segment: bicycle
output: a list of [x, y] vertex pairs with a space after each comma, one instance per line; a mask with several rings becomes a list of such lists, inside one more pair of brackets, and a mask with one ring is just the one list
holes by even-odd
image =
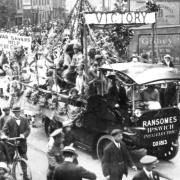
[[[19, 142], [25, 138], [17, 137], [13, 137], [15, 138], [7, 138], [5, 139], [5, 143], [10, 145], [11, 146], [15, 148], [15, 152], [12, 162], [12, 166], [11, 173], [14, 179], [15, 180], [32, 180], [32, 173], [29, 165], [28, 164], [27, 160], [26, 160], [20, 156], [18, 149], [19, 145]], [[26, 179], [24, 176], [23, 167], [27, 168], [26, 169], [26, 173], [27, 171]], [[13, 143], [10, 141], [14, 141]]]

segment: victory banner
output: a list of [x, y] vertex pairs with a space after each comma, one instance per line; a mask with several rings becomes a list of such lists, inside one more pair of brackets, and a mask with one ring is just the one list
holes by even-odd
[[10, 33], [0, 33], [0, 49], [2, 49], [7, 52], [8, 52], [12, 51], [15, 47], [19, 47], [23, 46], [23, 47], [28, 49], [28, 53], [32, 52], [31, 51], [31, 47], [32, 39], [31, 37], [24, 36], [20, 36], [16, 34]]
[[155, 13], [155, 12], [150, 13], [142, 11], [136, 11], [134, 12], [126, 12], [122, 13], [116, 12], [97, 12], [93, 13], [89, 12], [84, 13], [84, 17], [86, 22], [86, 24], [96, 24], [100, 25], [111, 24], [127, 24], [125, 25], [132, 24], [151, 24], [156, 22]]

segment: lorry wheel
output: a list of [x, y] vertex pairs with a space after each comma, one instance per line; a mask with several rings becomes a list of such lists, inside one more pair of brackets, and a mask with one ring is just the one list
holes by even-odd
[[172, 144], [168, 146], [167, 146], [163, 149], [163, 153], [161, 154], [163, 154], [162, 159], [165, 160], [169, 160], [173, 158], [177, 155], [179, 149], [179, 145], [178, 141], [174, 143], [173, 141]]
[[96, 151], [98, 159], [100, 159], [101, 160], [103, 156], [103, 152], [105, 147], [111, 142], [113, 142], [113, 137], [110, 135], [104, 135], [100, 137], [97, 142], [96, 147]]
[[158, 157], [160, 159], [165, 160], [169, 160], [173, 158], [177, 155], [179, 147], [179, 144], [177, 140], [176, 142], [172, 142], [172, 143], [166, 146], [157, 148], [156, 150], [149, 149], [148, 152], [148, 154], [151, 154]]

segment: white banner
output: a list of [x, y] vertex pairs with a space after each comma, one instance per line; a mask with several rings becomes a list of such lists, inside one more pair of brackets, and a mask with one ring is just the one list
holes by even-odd
[[138, 12], [127, 12], [123, 13], [115, 12], [104, 12], [88, 13], [88, 12], [83, 14], [85, 18], [86, 24], [97, 24], [101, 25], [108, 24], [151, 24], [156, 22], [155, 13], [148, 13], [144, 11], [140, 12], [136, 11]]
[[31, 6], [31, 0], [23, 0], [23, 6]]
[[29, 53], [31, 52], [31, 48], [32, 38], [27, 36], [20, 36], [16, 34], [10, 33], [0, 33], [0, 49], [2, 49], [7, 52], [8, 51], [12, 51], [15, 47], [19, 47], [24, 46], [22, 47], [27, 48]]

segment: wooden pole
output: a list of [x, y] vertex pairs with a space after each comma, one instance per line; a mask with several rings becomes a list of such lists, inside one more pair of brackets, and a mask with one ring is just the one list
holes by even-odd
[[83, 51], [85, 63], [85, 71], [87, 75], [88, 64], [87, 49], [87, 25], [86, 27], [84, 16], [83, 19]]
[[[156, 22], [152, 24], [152, 60], [153, 64], [158, 62], [156, 62], [155, 48], [155, 34]], [[155, 20], [157, 15], [155, 12]]]
[[153, 64], [156, 63], [155, 56], [155, 23], [153, 23], [152, 26], [152, 60]]

